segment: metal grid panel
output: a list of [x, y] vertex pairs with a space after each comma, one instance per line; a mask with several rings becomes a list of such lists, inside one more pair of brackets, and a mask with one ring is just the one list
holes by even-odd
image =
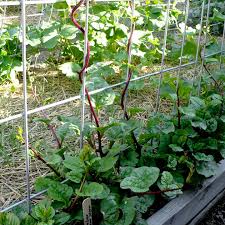
[[[81, 126], [83, 130], [85, 120], [84, 122], [85, 112], [85, 75], [82, 84], [82, 94], [72, 97], [30, 110], [28, 109], [27, 96], [27, 65], [26, 36], [26, 17], [40, 16], [40, 20], [44, 14], [44, 10], [40, 13], [30, 15], [26, 15], [26, 5], [50, 4], [55, 3], [57, 0], [33, 1], [27, 1], [23, 0], [21, 1], [6, 1], [0, 2], [0, 7], [4, 7], [4, 14], [1, 21], [1, 28], [4, 20], [10, 18], [18, 18], [18, 16], [7, 17], [5, 14], [7, 6], [21, 6], [22, 43], [22, 56], [23, 66], [24, 108], [23, 112], [6, 118], [0, 119], [0, 124], [21, 118], [25, 119], [24, 120], [26, 167], [26, 175], [27, 195], [26, 199], [16, 203], [2, 210], [3, 211], [7, 211], [27, 201], [28, 211], [31, 209], [31, 199], [35, 198], [44, 193], [45, 191], [32, 195], [31, 195], [29, 173], [30, 169], [29, 154], [28, 116], [38, 112], [66, 104], [73, 101], [81, 99], [82, 103], [81, 116]], [[160, 89], [163, 78], [163, 74], [167, 72], [175, 71], [178, 79], [182, 69], [194, 65], [195, 69], [193, 80], [197, 75], [198, 57], [204, 19], [205, 0], [202, 3], [202, 10], [200, 20], [201, 27], [199, 33], [197, 44], [197, 52], [195, 61], [183, 64], [183, 50], [186, 38], [186, 27], [188, 19], [189, 5], [189, 0], [185, 0], [184, 8], [185, 14], [184, 29], [182, 37], [181, 49], [181, 53], [179, 65], [169, 68], [165, 68], [165, 58], [167, 43], [168, 32], [175, 30], [169, 28], [169, 14], [172, 1], [168, 0], [167, 3], [162, 5], [167, 7], [166, 24], [164, 32], [164, 38], [162, 51], [161, 70], [156, 72], [145, 74], [139, 77], [130, 79], [130, 82], [132, 82], [159, 75], [159, 83], [157, 92], [156, 107], [156, 113], [159, 109], [160, 101]], [[205, 31], [204, 39], [203, 58], [199, 75], [199, 85], [198, 90], [200, 93], [201, 85], [200, 87], [201, 76], [203, 72], [203, 64], [205, 59], [220, 54], [220, 69], [222, 66], [222, 56], [224, 52], [225, 22], [224, 23], [223, 36], [222, 38], [221, 51], [209, 55], [205, 55], [205, 48], [207, 41], [207, 34]], [[86, 1], [85, 39], [84, 58], [84, 62], [87, 53], [88, 31], [89, 1]], [[111, 88], [115, 88], [126, 84], [128, 81], [124, 81], [107, 87], [92, 91], [88, 94], [93, 95]], [[209, 25], [210, 0], [208, 1], [207, 6], [206, 25], [206, 29]], [[132, 57], [131, 53], [132, 39], [128, 55], [128, 70], [129, 72], [129, 64], [132, 64]], [[83, 136], [81, 133], [80, 143], [81, 149], [83, 146]], [[102, 3], [107, 1], [96, 0], [97, 3]], [[132, 1], [133, 6], [132, 8], [134, 12], [135, 0]], [[109, 0], [106, 2], [117, 2], [116, 0]], [[135, 27], [132, 23], [131, 29], [135, 29]], [[127, 79], [128, 77], [128, 73], [127, 71]]]

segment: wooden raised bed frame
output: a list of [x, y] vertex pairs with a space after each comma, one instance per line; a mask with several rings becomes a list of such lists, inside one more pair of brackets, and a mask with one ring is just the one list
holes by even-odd
[[189, 191], [184, 192], [184, 194], [172, 200], [162, 208], [150, 217], [147, 221], [148, 225], [195, 225], [207, 212], [225, 193], [225, 160], [222, 160], [219, 165], [219, 167], [216, 175], [212, 177], [205, 180], [201, 189]]

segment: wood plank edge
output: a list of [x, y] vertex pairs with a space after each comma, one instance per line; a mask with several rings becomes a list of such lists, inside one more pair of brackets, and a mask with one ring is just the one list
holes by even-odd
[[[225, 189], [225, 182], [219, 182], [224, 180], [225, 172], [225, 160], [222, 160], [219, 165], [218, 171], [216, 175], [210, 178], [205, 180], [203, 183], [203, 187], [200, 189], [192, 191], [187, 191], [182, 195], [172, 200], [162, 208], [150, 217], [147, 220], [147, 224], [150, 225], [174, 225], [173, 221], [175, 221], [177, 216], [179, 218], [179, 214], [183, 212], [186, 206], [192, 204], [192, 202], [194, 202], [196, 198], [202, 195], [204, 196], [204, 192], [208, 192], [210, 193], [208, 189], [213, 187], [213, 183], [220, 183], [221, 188], [220, 186], [217, 191], [217, 192], [210, 196], [207, 193], [208, 198], [203, 207], [198, 210], [200, 211], [192, 211], [192, 215], [190, 215], [190, 220], [184, 223], [181, 222], [179, 225], [183, 225], [186, 224], [197, 216], [212, 201], [216, 198], [215, 197]], [[193, 210], [195, 208], [194, 204], [193, 206]]]

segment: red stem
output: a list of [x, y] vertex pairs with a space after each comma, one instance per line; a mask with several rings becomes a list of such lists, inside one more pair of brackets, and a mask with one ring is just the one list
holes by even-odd
[[[122, 92], [121, 101], [121, 107], [123, 111], [124, 109], [124, 115], [127, 120], [129, 120], [129, 117], [127, 111], [125, 110], [125, 106], [124, 102], [125, 98], [129, 85], [132, 75], [133, 72], [132, 72], [131, 68], [129, 68], [128, 75], [126, 82], [126, 84]], [[133, 23], [131, 30], [130, 36], [128, 40], [127, 51], [128, 55], [129, 54], [131, 46], [132, 36], [133, 38], [134, 29], [135, 27]], [[130, 66], [129, 64], [128, 66]]]
[[[90, 45], [88, 40], [87, 42], [87, 53], [85, 57], [85, 61], [83, 66], [82, 69], [78, 72], [79, 76], [79, 79], [82, 84], [83, 81], [83, 74], [86, 73], [86, 69], [88, 68], [90, 59]], [[85, 31], [77, 21], [75, 18], [75, 14], [76, 14], [78, 9], [84, 2], [84, 0], [81, 0], [79, 3], [72, 8], [71, 17], [71, 19], [73, 23], [83, 34], [85, 37]], [[85, 86], [85, 91], [90, 108], [91, 113], [92, 113], [94, 119], [97, 127], [100, 127], [99, 119], [95, 111], [91, 101], [91, 97], [90, 96], [87, 88]], [[99, 131], [97, 131], [99, 147], [99, 153], [102, 154], [101, 137], [101, 135]]]
[[[47, 124], [48, 129], [50, 130], [57, 143], [57, 148], [61, 149], [60, 148], [62, 147], [62, 143], [58, 137], [55, 130], [53, 125], [49, 124]], [[41, 105], [41, 98], [37, 96], [33, 89], [33, 85], [32, 87], [32, 93], [38, 104]], [[48, 120], [48, 116], [47, 115], [43, 110], [42, 113], [46, 120], [47, 118]]]
[[174, 191], [181, 190], [181, 188], [177, 188], [175, 189], [167, 189], [158, 191], [154, 191], [148, 192], [138, 193], [141, 195], [158, 195], [163, 193], [170, 192]]
[[[121, 107], [124, 112], [124, 116], [127, 121], [130, 119], [130, 118], [125, 108], [125, 102], [124, 104], [126, 94], [130, 83], [131, 78], [133, 73], [131, 68], [129, 68], [128, 73], [128, 74], [125, 86], [122, 92], [121, 99], [121, 104], [120, 102]], [[127, 54], [129, 55], [130, 53], [131, 45], [134, 32], [135, 26], [134, 22], [131, 27], [131, 30], [130, 35], [128, 40], [127, 49]], [[141, 153], [141, 147], [137, 140], [133, 131], [131, 132], [131, 136], [137, 149], [139, 153], [140, 155]], [[132, 10], [132, 5], [130, 1], [130, 6]], [[128, 67], [130, 66], [129, 64]]]
[[59, 177], [61, 177], [60, 173], [46, 161], [44, 159], [40, 154], [40, 153], [35, 150], [30, 144], [29, 147], [33, 153], [36, 158], [42, 162], [49, 168]]
[[179, 107], [180, 107], [180, 100], [179, 91], [179, 87], [178, 85], [177, 92], [177, 111], [178, 115], [177, 113], [178, 121], [178, 128], [181, 129], [181, 115]]

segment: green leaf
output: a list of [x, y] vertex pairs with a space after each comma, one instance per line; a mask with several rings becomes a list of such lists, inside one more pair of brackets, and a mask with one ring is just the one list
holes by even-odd
[[114, 157], [118, 155], [123, 152], [129, 148], [130, 147], [126, 144], [115, 143], [112, 147], [113, 148], [109, 149], [107, 147], [106, 151], [105, 149], [103, 150], [105, 154], [108, 150], [108, 152], [107, 156], [114, 156]]
[[182, 152], [185, 150], [183, 148], [175, 144], [170, 144], [169, 147], [175, 152]]
[[134, 169], [134, 167], [120, 167], [120, 177], [123, 178], [130, 176], [132, 172]]
[[0, 224], [3, 225], [20, 225], [20, 221], [18, 217], [14, 214], [10, 212], [11, 213], [1, 213], [0, 211]]
[[57, 181], [54, 181], [48, 178], [42, 177], [38, 177], [35, 181], [35, 189], [38, 193], [39, 192], [43, 190], [48, 189], [48, 187], [53, 183]]
[[[112, 88], [109, 88], [106, 90], [91, 96], [92, 105], [98, 109], [101, 109], [102, 107], [112, 105], [114, 102], [116, 96]], [[90, 91], [94, 91], [98, 89], [109, 87], [109, 84], [103, 79], [99, 77], [93, 77], [86, 81], [86, 83], [87, 89]]]
[[100, 210], [103, 216], [104, 220], [104, 222], [107, 222], [109, 224], [115, 224], [118, 220], [120, 215], [119, 202], [119, 196], [115, 194], [112, 194], [107, 197], [107, 198], [102, 200], [100, 204]]
[[225, 123], [225, 115], [221, 116], [220, 118], [223, 123]]
[[190, 107], [179, 107], [180, 112], [185, 115], [189, 117], [191, 117], [191, 118], [196, 116], [195, 111], [195, 109], [189, 106]]
[[74, 77], [78, 76], [78, 73], [81, 69], [80, 65], [76, 63], [72, 62], [67, 62], [63, 64], [62, 64], [58, 67], [62, 72], [64, 74], [68, 77]]
[[118, 157], [108, 156], [102, 158], [98, 161], [99, 165], [97, 169], [98, 172], [105, 172], [113, 168], [118, 159]]
[[47, 194], [48, 192], [48, 196], [54, 200], [61, 202], [63, 202], [67, 207], [69, 204], [69, 202], [71, 197], [73, 193], [73, 188], [65, 184], [63, 184], [59, 182], [53, 182], [48, 189]]
[[58, 154], [50, 154], [52, 155], [47, 155], [45, 158], [45, 159], [48, 163], [53, 165], [61, 163], [62, 159]]
[[139, 198], [137, 199], [135, 207], [137, 211], [141, 213], [145, 213], [147, 212], [149, 207], [152, 206], [155, 200], [155, 196], [153, 195], [145, 195], [141, 197], [137, 197]]
[[[172, 191], [164, 192], [164, 196], [165, 195], [170, 198], [174, 198], [175, 197], [179, 194], [182, 194], [182, 191], [179, 189], [183, 187], [183, 183], [177, 183], [175, 179], [174, 181], [173, 175], [170, 172], [166, 171], [164, 171], [161, 176], [161, 178], [157, 183], [157, 184], [161, 191], [166, 190], [174, 190]], [[177, 189], [179, 190], [176, 190]]]
[[122, 167], [129, 166], [133, 167], [136, 166], [137, 162], [138, 164], [138, 154], [135, 150], [131, 149], [127, 150], [129, 151], [129, 154], [126, 153], [128, 152], [124, 152], [120, 159], [120, 162]]
[[224, 22], [225, 20], [225, 15], [224, 15], [215, 8], [213, 10], [213, 20], [215, 21], [219, 21]]
[[33, 47], [36, 47], [41, 44], [41, 35], [39, 31], [35, 29], [30, 29], [32, 30], [28, 30], [27, 35], [27, 44]]
[[207, 126], [206, 121], [200, 118], [196, 118], [198, 119], [194, 121], [191, 121], [191, 125], [194, 127], [197, 127], [202, 129], [205, 130], [207, 129]]
[[177, 164], [177, 160], [176, 157], [175, 157], [171, 155], [169, 155], [167, 165], [167, 167], [172, 169], [176, 169]]
[[59, 117], [59, 121], [60, 119], [64, 119], [61, 121], [62, 125], [57, 128], [56, 133], [60, 139], [62, 143], [66, 137], [72, 137], [80, 135], [80, 125], [77, 120], [73, 120], [73, 118], [67, 118], [67, 119], [63, 117]]
[[78, 171], [76, 170], [83, 171], [85, 170], [85, 166], [83, 161], [78, 157], [80, 156], [69, 156], [67, 154], [63, 163], [65, 167], [71, 170]]
[[148, 167], [144, 166], [144, 167], [135, 168], [131, 174], [131, 175], [123, 179], [121, 183], [120, 182], [120, 187], [123, 189], [130, 189], [134, 192], [146, 192], [148, 191], [150, 186], [154, 184], [157, 180], [159, 176], [159, 172], [160, 172], [159, 168], [153, 167]]
[[43, 222], [47, 222], [53, 218], [55, 214], [55, 211], [52, 206], [51, 208], [51, 203], [49, 201], [45, 200], [44, 200], [40, 202], [35, 206], [34, 210], [35, 212], [35, 214], [39, 220], [41, 220]]
[[54, 218], [55, 222], [56, 225], [63, 225], [67, 223], [70, 219], [71, 218], [70, 214], [63, 212], [59, 212], [61, 213], [56, 214]]
[[206, 121], [207, 125], [207, 131], [211, 132], [215, 132], [217, 130], [217, 126], [218, 124], [216, 119], [212, 118]]
[[59, 38], [58, 29], [57, 31], [59, 24], [56, 22], [52, 22], [50, 23], [44, 23], [42, 27], [43, 29], [44, 27], [42, 34], [43, 34], [42, 39], [43, 46], [48, 49], [52, 49], [57, 45]]
[[167, 186], [168, 186], [173, 183], [173, 177], [171, 173], [167, 171], [165, 171], [162, 173], [161, 180], [161, 184]]
[[205, 101], [198, 97], [193, 97], [193, 95], [190, 99], [191, 105], [196, 109], [203, 108], [207, 105], [205, 105]]
[[200, 161], [204, 161], [208, 162], [209, 161], [213, 161], [214, 159], [215, 158], [211, 155], [207, 155], [203, 153], [199, 153], [199, 152], [195, 154], [193, 154], [193, 155], [196, 160]]
[[61, 29], [60, 35], [66, 39], [71, 40], [75, 38], [76, 38], [76, 36], [78, 32], [78, 30], [74, 25], [64, 24]]
[[225, 149], [222, 149], [220, 152], [221, 156], [225, 159]]
[[[36, 225], [36, 220], [31, 216], [27, 214], [24, 216], [23, 217], [21, 220], [21, 221], [20, 225]], [[0, 223], [1, 225], [1, 220]]]
[[83, 186], [82, 191], [76, 190], [76, 194], [79, 196], [86, 197], [91, 197], [93, 199], [97, 199], [101, 196], [104, 191], [104, 189], [103, 185], [100, 184], [95, 182], [90, 182], [92, 183], [86, 184]]
[[80, 183], [82, 179], [84, 170], [82, 168], [80, 171], [79, 167], [77, 170], [73, 170], [67, 173], [66, 174], [66, 178], [67, 178], [72, 181], [76, 183]]
[[166, 122], [161, 126], [161, 130], [164, 134], [168, 134], [175, 131], [175, 127], [173, 123], [174, 122], [168, 122], [170, 121]]
[[133, 219], [134, 221], [135, 216], [136, 208], [135, 210], [136, 197], [129, 198], [125, 197], [123, 200], [121, 205], [120, 208], [122, 210], [123, 214], [122, 218], [118, 221], [118, 225], [128, 225], [132, 224]]
[[144, 219], [140, 217], [136, 216], [135, 220], [134, 224], [135, 222], [135, 225], [148, 225], [147, 221]]
[[207, 162], [204, 161], [202, 162], [197, 163], [196, 168], [197, 173], [206, 177], [207, 178], [212, 176], [216, 174], [218, 167], [217, 163], [215, 161], [211, 161]]

